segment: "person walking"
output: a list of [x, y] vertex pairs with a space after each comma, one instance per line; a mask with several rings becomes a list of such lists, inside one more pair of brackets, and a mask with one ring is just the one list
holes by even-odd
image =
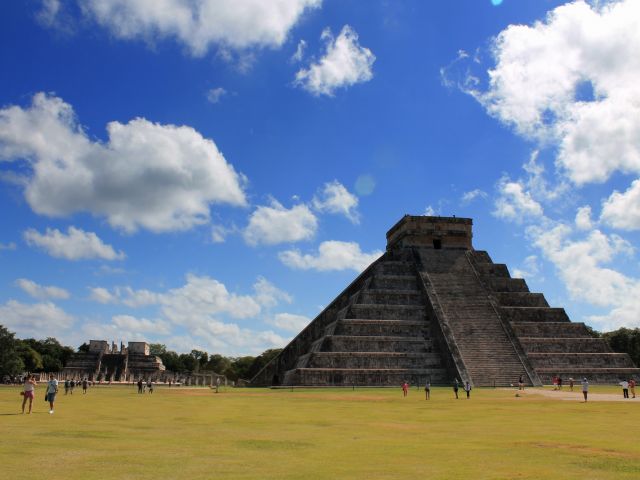
[[629, 399], [629, 382], [625, 380], [623, 380], [623, 381], [618, 384], [621, 385], [623, 393], [623, 398]]
[[72, 379], [70, 382], [70, 394], [72, 395], [76, 384], [75, 380]]
[[88, 386], [88, 382], [89, 383], [87, 378], [85, 377], [82, 382], [83, 395], [87, 393]]
[[427, 381], [426, 385], [425, 386], [425, 400], [430, 400], [430, 381]]
[[49, 374], [49, 380], [47, 384], [46, 399], [49, 403], [50, 407], [49, 415], [54, 413], [54, 407], [55, 397], [58, 392], [58, 381], [53, 374]]
[[466, 393], [466, 398], [468, 399], [470, 398], [470, 394], [472, 387], [469, 381], [466, 381], [464, 387], [464, 389]]
[[574, 383], [574, 379], [571, 377], [570, 376], [569, 381], [570, 391], [573, 391]]
[[403, 397], [407, 397], [408, 393], [409, 386], [407, 382], [406, 381], [402, 384], [403, 396]]
[[459, 383], [457, 377], [454, 381], [453, 388], [454, 394], [456, 399], [460, 398], [458, 397]]
[[140, 378], [137, 383], [138, 390], [138, 394], [142, 394], [143, 392], [143, 386], [142, 379]]
[[584, 377], [582, 381], [582, 392], [584, 397], [584, 401], [585, 403], [587, 402], [589, 386], [589, 383], [586, 377]]
[[629, 386], [632, 396], [632, 398], [636, 398], [635, 388], [636, 386], [636, 382], [632, 377], [629, 381]]
[[70, 381], [69, 379], [65, 379], [64, 386], [65, 391], [65, 395], [67, 395], [69, 391], [70, 385]]
[[561, 376], [558, 376], [557, 378], [557, 382], [558, 390], [562, 390], [562, 385], [563, 381]]
[[523, 375], [520, 375], [518, 381], [518, 389], [520, 390], [524, 390], [524, 382]]
[[148, 391], [149, 389], [149, 394], [153, 394], [154, 385], [152, 380], [150, 378], [147, 383]]
[[33, 375], [29, 373], [24, 381], [22, 394], [24, 398], [22, 404], [22, 414], [26, 413], [25, 412], [25, 407], [28, 399], [29, 403], [28, 415], [32, 413], [32, 405], [35, 394], [35, 387], [37, 384]]

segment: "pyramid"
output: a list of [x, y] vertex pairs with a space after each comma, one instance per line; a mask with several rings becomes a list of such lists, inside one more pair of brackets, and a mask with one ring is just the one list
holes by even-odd
[[521, 376], [527, 385], [550, 384], [553, 376], [561, 376], [564, 380], [588, 378], [591, 383], [614, 383], [640, 375], [640, 371], [627, 354], [613, 352], [603, 339], [592, 337], [583, 323], [571, 322], [563, 308], [550, 307], [543, 294], [530, 292], [524, 279], [511, 278], [506, 265], [493, 263], [487, 252], [474, 250], [472, 244], [472, 219], [466, 218], [406, 215], [388, 231], [386, 252], [363, 272], [268, 364], [252, 380], [252, 386], [396, 386], [407, 380], [413, 384], [449, 384], [456, 379], [477, 386], [504, 386], [516, 383]]

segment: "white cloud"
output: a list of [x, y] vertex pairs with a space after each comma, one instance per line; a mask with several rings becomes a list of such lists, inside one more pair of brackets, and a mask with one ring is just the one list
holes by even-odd
[[250, 216], [249, 223], [243, 233], [243, 237], [248, 244], [253, 246], [261, 244], [271, 245], [288, 242], [296, 242], [312, 238], [316, 233], [318, 222], [316, 217], [306, 205], [300, 204], [288, 209], [284, 208], [278, 201], [272, 199], [271, 206], [259, 206]]
[[325, 241], [320, 244], [317, 255], [307, 254], [303, 254], [298, 250], [289, 250], [278, 253], [280, 260], [286, 265], [292, 268], [307, 270], [311, 269], [319, 271], [342, 270], [352, 269], [358, 272], [362, 271], [381, 256], [383, 252], [378, 250], [368, 253], [362, 252], [359, 245], [354, 242], [332, 241]]
[[605, 202], [604, 202], [600, 219], [604, 223], [616, 228], [627, 230], [636, 230], [640, 229], [640, 179], [636, 179], [631, 185], [623, 194], [615, 190]]
[[139, 318], [128, 315], [117, 315], [112, 318], [112, 322], [117, 328], [138, 333], [150, 333], [160, 335], [167, 335], [171, 333], [170, 324], [164, 320], [156, 319]]
[[42, 234], [32, 228], [24, 232], [25, 241], [31, 246], [36, 246], [42, 249], [52, 256], [58, 258], [63, 258], [69, 260], [92, 259], [98, 258], [106, 260], [121, 260], [125, 258], [125, 254], [122, 251], [116, 252], [112, 246], [105, 244], [94, 232], [86, 232], [76, 227], [70, 226], [66, 234], [56, 229], [47, 228], [46, 233]]
[[583, 240], [571, 240], [572, 230], [568, 225], [560, 224], [552, 228], [530, 227], [529, 234], [535, 245], [540, 248], [546, 258], [555, 265], [572, 298], [600, 307], [613, 307], [607, 315], [591, 316], [586, 320], [594, 322], [602, 329], [614, 329], [622, 326], [639, 327], [638, 314], [640, 314], [640, 279], [632, 278], [605, 266], [613, 261], [616, 256], [633, 254], [633, 248], [629, 243], [617, 235], [606, 235], [598, 230], [592, 230]]
[[347, 190], [343, 185], [336, 180], [324, 184], [322, 188], [314, 197], [312, 203], [313, 207], [318, 211], [344, 215], [347, 218], [354, 224], [358, 224], [360, 215], [357, 210], [358, 204], [358, 198]]
[[213, 88], [207, 91], [207, 99], [210, 103], [215, 104], [219, 102], [223, 96], [227, 94], [227, 92], [224, 88], [220, 87], [216, 87], [218, 88]]
[[27, 337], [40, 338], [44, 338], [50, 336], [59, 337], [59, 334], [72, 326], [74, 322], [74, 318], [56, 305], [50, 302], [30, 304], [24, 304], [14, 300], [10, 300], [0, 306], [0, 317], [3, 325], [16, 333], [18, 337], [23, 338]]
[[295, 84], [301, 87], [316, 96], [322, 95], [333, 96], [336, 89], [341, 88], [368, 81], [373, 77], [372, 68], [376, 58], [372, 52], [358, 43], [358, 35], [352, 27], [345, 25], [336, 39], [328, 28], [323, 31], [321, 37], [326, 43], [326, 51], [324, 56], [315, 63], [311, 64], [308, 69], [301, 69], [296, 73]]
[[438, 215], [438, 211], [436, 211], [432, 205], [428, 205], [425, 209], [424, 214], [426, 216], [434, 216]]
[[488, 194], [482, 190], [478, 189], [474, 189], [474, 190], [466, 192], [463, 194], [461, 199], [463, 204], [468, 204], [479, 198], [484, 199], [488, 198]]
[[68, 291], [62, 288], [54, 286], [42, 286], [31, 280], [22, 278], [15, 281], [15, 285], [16, 285], [32, 297], [40, 300], [53, 299], [67, 299], [71, 296]]
[[105, 288], [101, 287], [96, 287], [94, 288], [90, 288], [90, 294], [89, 298], [94, 301], [104, 304], [112, 303], [116, 303], [118, 299], [115, 295], [110, 292]]
[[281, 300], [287, 303], [292, 303], [292, 297], [285, 291], [279, 289], [263, 277], [259, 277], [257, 281], [254, 285], [255, 299], [261, 306], [269, 308], [278, 305]]
[[577, 211], [576, 215], [575, 220], [576, 227], [580, 230], [590, 230], [593, 228], [593, 224], [591, 216], [592, 210], [591, 212], [591, 207], [587, 205], [587, 206], [580, 207]]
[[13, 242], [11, 242], [7, 244], [0, 243], [0, 251], [5, 250], [15, 250], [16, 248], [16, 244]]
[[280, 47], [286, 39], [289, 32], [305, 12], [319, 7], [322, 0], [201, 0], [195, 1], [173, 0], [164, 0], [154, 3], [147, 0], [78, 0], [85, 15], [109, 30], [116, 38], [127, 39], [142, 39], [148, 41], [167, 38], [174, 38], [188, 48], [193, 56], [202, 56], [214, 45], [225, 49], [245, 49], [253, 47]]
[[615, 2], [596, 2], [593, 6], [581, 0], [560, 6], [549, 13], [546, 20], [530, 26], [511, 25], [496, 37], [493, 47], [496, 64], [489, 72], [489, 88], [484, 92], [472, 86], [469, 90], [486, 108], [490, 114], [515, 127], [516, 131], [525, 136], [556, 144], [558, 148], [557, 163], [575, 184], [605, 181], [615, 171], [640, 173], [640, 90], [636, 87], [640, 74], [640, 30], [638, 26], [640, 3], [635, 0], [624, 0]]
[[527, 222], [540, 217], [543, 215], [543, 210], [540, 204], [532, 198], [531, 194], [525, 190], [525, 186], [520, 182], [514, 181], [510, 181], [507, 177], [503, 177], [498, 184], [499, 197], [495, 200], [495, 210], [492, 212], [496, 217], [512, 221], [520, 222], [525, 221]]
[[38, 92], [33, 98], [32, 105], [26, 109], [16, 106], [0, 109], [0, 160], [26, 160], [32, 170], [22, 179], [27, 202], [36, 213], [52, 216], [66, 216], [76, 212], [86, 212], [105, 217], [112, 226], [131, 232], [141, 227], [156, 232], [188, 229], [209, 222], [211, 203], [245, 206], [246, 202], [243, 190], [244, 178], [227, 162], [214, 143], [190, 127], [156, 124], [140, 117], [125, 124], [114, 121], [107, 125], [109, 140], [105, 143], [91, 141], [76, 120], [72, 107], [59, 98]]
[[515, 268], [513, 272], [513, 278], [532, 278], [537, 276], [540, 270], [538, 263], [538, 257], [535, 255], [530, 255], [524, 259], [522, 268]]
[[304, 56], [304, 52], [306, 48], [307, 44], [305, 40], [301, 39], [298, 44], [296, 50], [296, 52], [292, 55], [291, 60], [291, 62], [297, 63], [302, 61]]
[[311, 321], [311, 319], [305, 316], [287, 313], [281, 313], [274, 315], [274, 317], [268, 321], [268, 323], [282, 330], [289, 331], [296, 333], [299, 332], [308, 325]]

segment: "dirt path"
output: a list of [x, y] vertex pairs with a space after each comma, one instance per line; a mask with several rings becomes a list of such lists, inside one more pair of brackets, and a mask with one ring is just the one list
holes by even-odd
[[[528, 388], [523, 391], [517, 392], [524, 396], [537, 395], [558, 400], [571, 401], [583, 401], [583, 396], [579, 386], [572, 392], [568, 390], [556, 391], [539, 388]], [[636, 396], [636, 398], [631, 398], [627, 399], [623, 398], [622, 393], [616, 394], [593, 393], [589, 392], [588, 401], [619, 401], [640, 403], [640, 396]]]

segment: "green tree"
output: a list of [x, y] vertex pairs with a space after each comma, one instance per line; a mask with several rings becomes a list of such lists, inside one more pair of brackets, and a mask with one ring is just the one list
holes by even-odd
[[42, 357], [39, 352], [34, 349], [27, 343], [23, 341], [17, 340], [17, 346], [16, 351], [22, 361], [25, 370], [29, 372], [43, 371], [43, 361]]
[[168, 351], [163, 354], [159, 355], [161, 359], [167, 370], [174, 372], [183, 372], [185, 369], [184, 365], [181, 360], [179, 355], [173, 351]]
[[257, 357], [255, 359], [251, 365], [247, 373], [248, 376], [247, 379], [251, 379], [274, 358], [282, 351], [281, 347], [280, 349], [269, 349], [264, 352]]
[[631, 329], [625, 328], [621, 328], [611, 332], [607, 332], [602, 335], [607, 341], [614, 352], [624, 353], [628, 353], [633, 361], [638, 367], [640, 364], [640, 328]]
[[90, 346], [89, 344], [85, 342], [77, 348], [77, 352], [80, 353], [88, 353], [90, 348]]
[[161, 356], [167, 353], [167, 349], [166, 345], [158, 343], [150, 343], [149, 346], [150, 354], [153, 355], [157, 356]]
[[11, 332], [0, 324], [0, 375], [17, 375], [24, 372], [25, 368], [24, 364], [18, 353], [18, 340], [15, 339], [15, 334]]
[[219, 354], [213, 354], [209, 356], [209, 359], [205, 367], [206, 370], [210, 370], [220, 374], [225, 374], [224, 372], [231, 368], [231, 361], [230, 359]]

